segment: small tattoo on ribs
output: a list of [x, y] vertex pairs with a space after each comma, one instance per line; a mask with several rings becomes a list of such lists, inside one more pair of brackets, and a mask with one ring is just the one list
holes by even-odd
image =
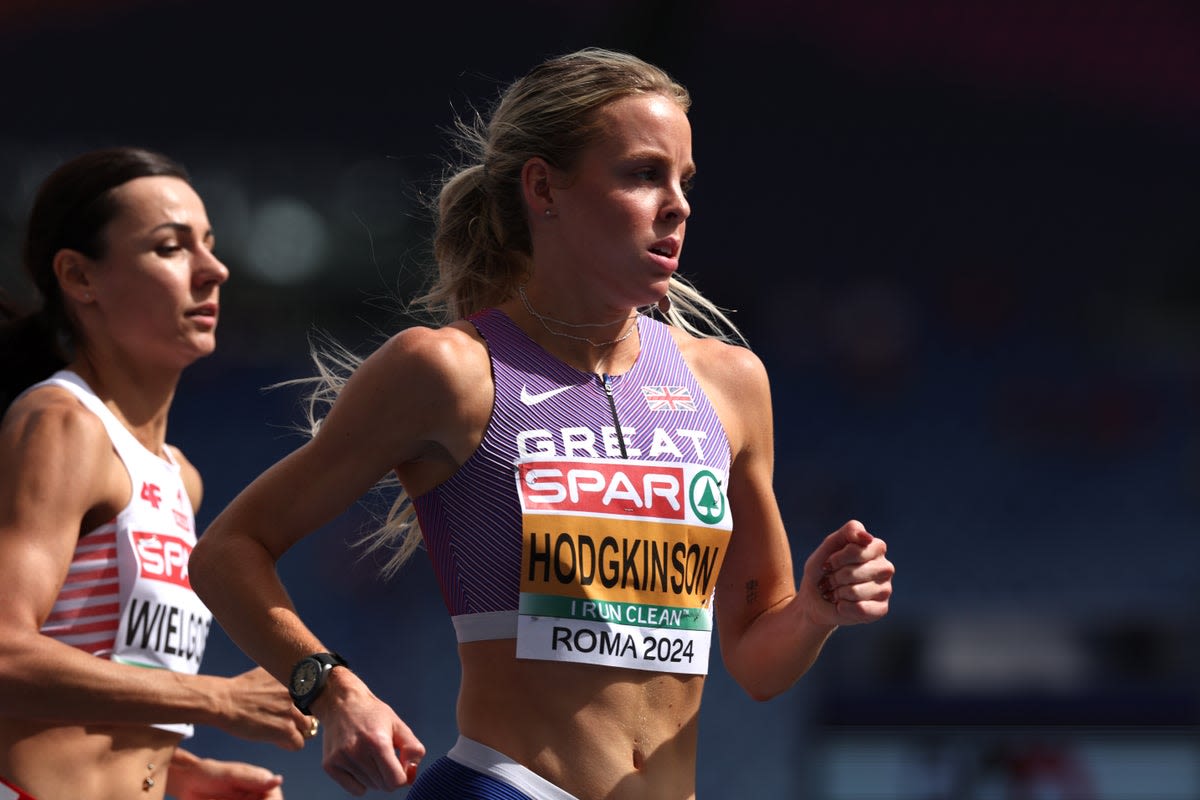
[[751, 580], [746, 583], [746, 600], [747, 604], [752, 604], [756, 602], [758, 595], [758, 580]]

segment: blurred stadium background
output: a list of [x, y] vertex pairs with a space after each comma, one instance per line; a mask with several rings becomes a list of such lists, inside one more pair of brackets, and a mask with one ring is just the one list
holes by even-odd
[[[1200, 552], [1200, 7], [1186, 1], [913, 0], [905, 4], [784, 0], [399, 3], [199, 0], [0, 0], [0, 286], [28, 298], [18, 263], [18, 235], [36, 183], [61, 160], [91, 147], [130, 143], [161, 149], [189, 165], [217, 230], [219, 252], [234, 272], [224, 294], [219, 352], [184, 375], [171, 433], [207, 477], [202, 526], [255, 475], [298, 443], [299, 392], [264, 386], [309, 374], [306, 338], [319, 329], [363, 351], [405, 321], [401, 302], [425, 279], [429, 225], [421, 203], [448, 156], [445, 127], [542, 58], [591, 44], [628, 50], [665, 67], [691, 88], [698, 178], [684, 270], [709, 295], [731, 309], [773, 375], [778, 435], [777, 485], [798, 560], [827, 532], [853, 516], [889, 541], [899, 572], [891, 618], [872, 627], [839, 631], [814, 669], [795, 689], [767, 705], [750, 702], [714, 662], [702, 720], [699, 797], [919, 800], [1193, 800], [1200, 795], [1200, 605], [1195, 584]], [[426, 560], [419, 558], [386, 584], [347, 545], [371, 520], [358, 508], [297, 547], [280, 565], [297, 605], [323, 639], [339, 649], [438, 755], [454, 742], [455, 641]], [[317, 748], [291, 755], [203, 730], [191, 744], [198, 753], [257, 761], [285, 773], [288, 800], [343, 796], [320, 769]], [[204, 669], [230, 675], [250, 665], [219, 631], [212, 634]]]

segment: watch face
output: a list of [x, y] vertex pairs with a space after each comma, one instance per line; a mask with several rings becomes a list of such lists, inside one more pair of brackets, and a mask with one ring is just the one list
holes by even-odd
[[291, 689], [293, 693], [299, 696], [304, 696], [312, 690], [320, 673], [321, 667], [314, 659], [306, 659], [297, 665], [293, 675]]

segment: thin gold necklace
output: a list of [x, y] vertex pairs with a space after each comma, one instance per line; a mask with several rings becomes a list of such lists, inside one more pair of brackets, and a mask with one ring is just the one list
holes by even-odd
[[[590, 338], [554, 330], [550, 327], [549, 323], [573, 328], [600, 327], [613, 323], [570, 323], [543, 315], [533, 308], [527, 296], [524, 285], [518, 285], [518, 293], [526, 311], [537, 320], [550, 335], [587, 343], [596, 348], [603, 348], [618, 344], [629, 338], [638, 328], [636, 321], [622, 334], [618, 337], [607, 341], [597, 342]], [[636, 312], [625, 319], [634, 319], [638, 316]]]

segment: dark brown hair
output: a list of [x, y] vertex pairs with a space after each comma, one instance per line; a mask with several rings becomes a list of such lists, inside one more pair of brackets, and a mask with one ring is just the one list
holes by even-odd
[[32, 311], [19, 311], [0, 290], [0, 415], [23, 389], [45, 378], [66, 364], [78, 333], [67, 311], [52, 264], [57, 252], [69, 247], [91, 258], [102, 258], [106, 247], [105, 229], [121, 210], [112, 190], [139, 177], [168, 176], [190, 181], [184, 166], [161, 154], [140, 148], [119, 147], [90, 151], [63, 164], [47, 177], [36, 194], [26, 228], [22, 251], [22, 264], [40, 299], [40, 305]]

